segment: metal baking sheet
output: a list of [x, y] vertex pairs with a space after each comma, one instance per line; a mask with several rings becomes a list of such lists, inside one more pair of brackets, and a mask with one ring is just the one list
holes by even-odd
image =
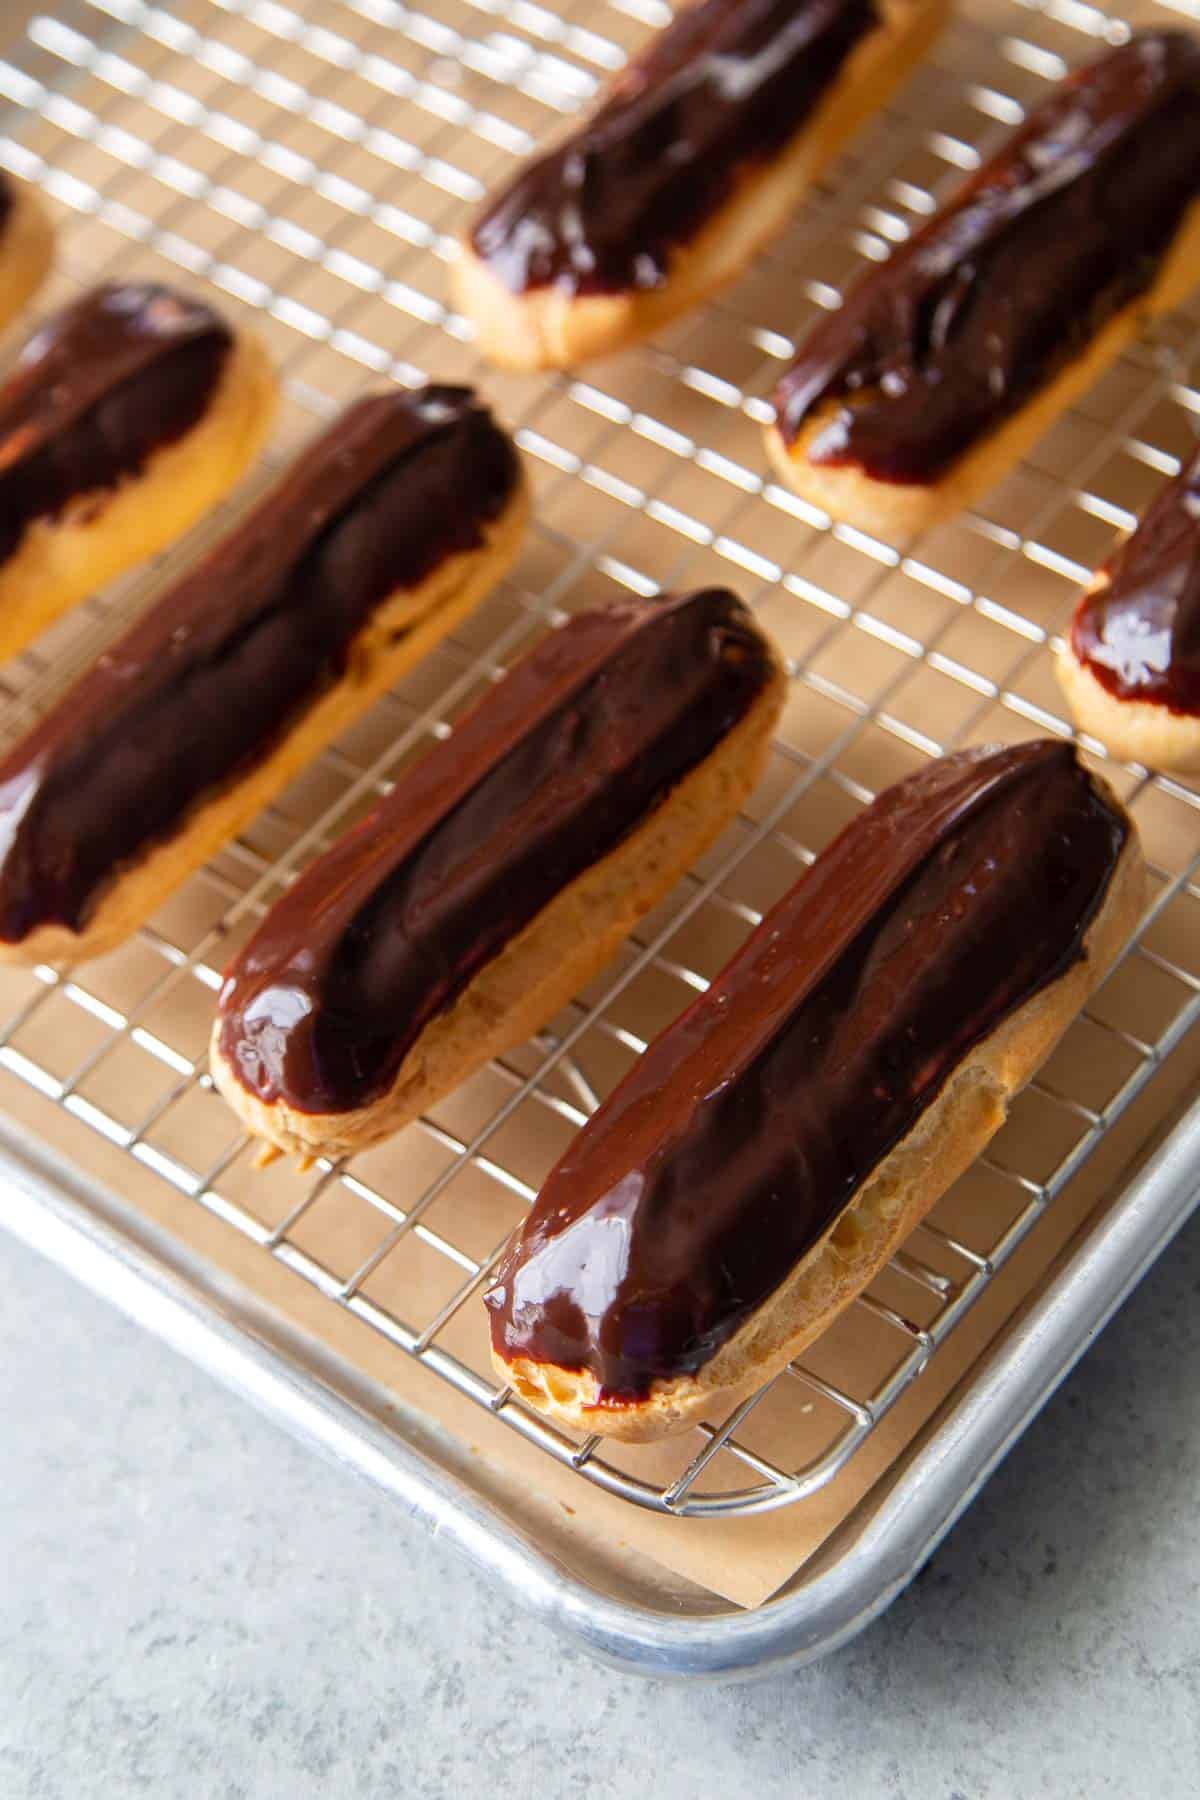
[[[1200, 1010], [1200, 799], [1190, 784], [1096, 759], [1138, 816], [1155, 870], [1152, 903], [1137, 945], [1017, 1108], [1004, 1134], [834, 1332], [757, 1399], [662, 1451], [617, 1451], [549, 1428], [496, 1385], [483, 1353], [478, 1297], [494, 1252], [560, 1148], [653, 1032], [699, 989], [835, 827], [885, 783], [956, 743], [1067, 730], [1049, 659], [1073, 591], [1191, 443], [1200, 397], [1192, 382], [1200, 314], [1186, 308], [1133, 348], [977, 511], [905, 545], [835, 526], [770, 481], [759, 440], [772, 382], [798, 333], [864, 262], [881, 257], [1068, 66], [1124, 35], [1127, 21], [1095, 7], [996, 0], [965, 6], [925, 69], [862, 134], [786, 235], [733, 290], [641, 349], [570, 377], [514, 378], [481, 371], [443, 289], [452, 234], [485, 184], [588, 96], [667, 10], [655, 0], [544, 8], [511, 0], [276, 5], [273, 0], [85, 0], [31, 21], [26, 39], [0, 59], [0, 163], [39, 183], [61, 215], [60, 293], [131, 268], [211, 287], [264, 332], [284, 373], [287, 399], [274, 462], [335, 405], [372, 379], [475, 378], [516, 428], [534, 480], [537, 523], [522, 563], [481, 612], [182, 891], [127, 949], [65, 977], [50, 968], [0, 975], [0, 1068], [265, 1258], [271, 1258], [579, 1479], [653, 1513], [726, 1519], [808, 1505], [855, 1464], [1039, 1225], [1075, 1192], [1120, 1123], [1144, 1153], [1191, 1079], [1189, 1030]], [[252, 1174], [252, 1150], [208, 1087], [202, 1048], [220, 966], [292, 872], [360, 812], [501, 667], [562, 614], [621, 593], [725, 580], [754, 604], [789, 656], [794, 686], [767, 777], [744, 815], [598, 981], [537, 1040], [470, 1083], [392, 1146], [335, 1167]], [[274, 1315], [269, 1325], [219, 1270], [115, 1200], [85, 1153], [51, 1165], [32, 1139], [14, 1140], [11, 1222], [453, 1532], [531, 1601], [608, 1655], [657, 1670], [737, 1669], [835, 1642], [893, 1593], [1192, 1202], [1196, 1122], [1188, 1119], [1134, 1182], [1102, 1182], [1072, 1258], [1032, 1298], [1033, 1310], [780, 1598], [745, 1614], [682, 1586], [660, 1595], [644, 1571], [567, 1572], [528, 1538], [511, 1496], [486, 1495], [456, 1447]], [[9, 739], [169, 573], [176, 557], [114, 585], [0, 674], [0, 732]], [[223, 525], [227, 508], [182, 547], [187, 556]], [[1179, 12], [1148, 6], [1138, 22], [1177, 23]]]

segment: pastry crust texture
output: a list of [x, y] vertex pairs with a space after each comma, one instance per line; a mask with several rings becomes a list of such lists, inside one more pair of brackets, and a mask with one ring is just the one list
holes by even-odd
[[776, 662], [769, 681], [744, 716], [701, 763], [691, 770], [637, 829], [561, 892], [470, 981], [451, 1007], [424, 1027], [387, 1091], [363, 1109], [333, 1114], [306, 1114], [277, 1101], [267, 1104], [245, 1090], [220, 1051], [216, 1026], [209, 1051], [213, 1082], [251, 1132], [301, 1157], [350, 1155], [398, 1131], [491, 1059], [523, 1041], [566, 1003], [611, 957], [634, 924], [659, 901], [722, 830], [757, 782], [786, 690], [786, 676]]
[[1024, 457], [1062, 412], [1075, 403], [1099, 378], [1147, 323], [1178, 306], [1195, 287], [1200, 269], [1200, 201], [1190, 207], [1151, 287], [1107, 321], [1088, 346], [1025, 404], [973, 448], [941, 480], [927, 485], [878, 481], [851, 467], [825, 466], [807, 461], [807, 447], [844, 405], [839, 399], [818, 408], [794, 442], [789, 445], [774, 423], [765, 429], [765, 443], [772, 467], [798, 496], [832, 516], [895, 546], [974, 504]]
[[948, 13], [950, 0], [880, 0], [881, 23], [854, 47], [838, 76], [784, 152], [766, 163], [750, 167], [735, 183], [732, 194], [691, 243], [676, 253], [669, 278], [660, 286], [646, 291], [577, 296], [551, 286], [514, 295], [473, 251], [468, 233], [461, 236], [450, 274], [452, 301], [474, 323], [478, 350], [498, 367], [520, 372], [573, 367], [589, 359], [612, 353], [642, 340], [734, 280], [766, 244], [783, 230], [800, 202], [855, 131], [908, 75], [940, 30]]
[[449, 556], [417, 587], [397, 590], [375, 609], [369, 624], [351, 644], [346, 675], [308, 707], [271, 753], [236, 784], [221, 789], [190, 814], [178, 832], [116, 875], [82, 933], [58, 924], [40, 927], [16, 944], [0, 944], [0, 963], [74, 963], [104, 954], [130, 936], [183, 881], [247, 823], [332, 740], [380, 697], [481, 602], [516, 558], [529, 512], [524, 477], [503, 512], [482, 530], [485, 542], [480, 550]]
[[771, 1295], [696, 1374], [658, 1382], [640, 1402], [598, 1404], [595, 1375], [519, 1358], [509, 1363], [492, 1351], [496, 1372], [540, 1412], [573, 1429], [630, 1442], [652, 1441], [687, 1429], [761, 1387], [821, 1335], [870, 1282], [945, 1191], [968, 1168], [1005, 1121], [1011, 1101], [1035, 1073], [1130, 938], [1144, 907], [1146, 874], [1134, 826], [1084, 941], [1085, 957], [1009, 1017], [965, 1057], [909, 1133], [876, 1168], [824, 1234]]
[[[1100, 742], [1114, 757], [1154, 769], [1191, 772], [1200, 771], [1200, 718], [1172, 711], [1168, 706], [1151, 701], [1122, 698], [1109, 692], [1075, 652], [1069, 636], [1056, 655], [1055, 673], [1077, 727]], [[1089, 597], [1106, 586], [1107, 576], [1101, 576], [1088, 590]]]
[[236, 331], [214, 391], [199, 421], [179, 438], [153, 451], [139, 474], [121, 481], [115, 487], [78, 494], [56, 517], [35, 519], [26, 529], [13, 556], [0, 568], [0, 658], [11, 656], [75, 604], [125, 570], [166, 548], [215, 506], [239, 480], [260, 451], [275, 413], [276, 381], [267, 353], [256, 337]]
[[0, 240], [0, 330], [6, 329], [41, 286], [51, 268], [54, 254], [54, 231], [42, 201], [35, 189], [7, 174], [4, 178], [11, 190], [12, 203]]

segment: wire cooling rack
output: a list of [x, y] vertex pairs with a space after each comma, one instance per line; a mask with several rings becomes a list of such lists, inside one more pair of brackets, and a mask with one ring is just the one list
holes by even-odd
[[[267, 337], [285, 376], [286, 410], [275, 461], [321, 416], [370, 381], [474, 378], [515, 428], [534, 480], [537, 521], [518, 569], [471, 621], [171, 901], [130, 946], [67, 977], [48, 967], [0, 975], [0, 1063], [319, 1290], [581, 1477], [641, 1505], [679, 1514], [733, 1514], [798, 1502], [828, 1482], [870, 1434], [1200, 1015], [1200, 801], [1189, 784], [1113, 764], [1086, 745], [1139, 818], [1154, 870], [1153, 896], [1136, 945], [1027, 1093], [996, 1143], [829, 1334], [762, 1394], [668, 1446], [626, 1449], [560, 1432], [529, 1412], [489, 1371], [480, 1294], [500, 1246], [564, 1144], [656, 1031], [705, 983], [833, 831], [885, 783], [962, 742], [1067, 732], [1049, 657], [1075, 589], [1190, 444], [1200, 398], [1188, 375], [1200, 343], [1200, 312], [1180, 313], [1135, 347], [979, 510], [905, 545], [835, 525], [769, 479], [760, 440], [773, 382], [799, 333], [865, 261], [878, 261], [1069, 66], [1126, 35], [1129, 22], [1078, 0], [982, 0], [964, 7], [923, 71], [862, 134], [775, 247], [727, 295], [642, 348], [577, 377], [505, 378], [478, 367], [466, 322], [445, 307], [444, 265], [470, 205], [561, 117], [573, 113], [668, 10], [659, 0], [573, 0], [554, 12], [524, 0], [438, 0], [433, 12], [389, 1], [75, 0], [0, 63], [0, 163], [37, 183], [61, 210], [60, 296], [107, 274], [152, 273], [213, 288]], [[627, 946], [614, 968], [517, 1054], [496, 1063], [390, 1144], [339, 1165], [253, 1172], [253, 1149], [210, 1088], [203, 1051], [221, 967], [294, 872], [368, 806], [499, 670], [575, 607], [714, 580], [730, 582], [754, 605], [789, 657], [792, 692], [766, 778], [741, 819]], [[172, 570], [178, 556], [94, 599], [3, 672], [0, 730], [11, 738]], [[189, 541], [188, 555], [229, 521], [226, 507]], [[1182, 8], [1147, 8], [1137, 22], [1176, 23]]]

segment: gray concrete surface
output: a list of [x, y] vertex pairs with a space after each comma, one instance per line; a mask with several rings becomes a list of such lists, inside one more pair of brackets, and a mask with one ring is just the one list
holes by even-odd
[[821, 1665], [754, 1686], [682, 1690], [614, 1676], [564, 1649], [364, 1486], [325, 1465], [31, 1254], [0, 1237], [0, 1794], [7, 1800], [298, 1797], [584, 1796], [845, 1796], [849, 1800], [1023, 1800], [1027, 1796], [1193, 1796], [1200, 1790], [1200, 1402], [1200, 1220], [1153, 1273], [912, 1588], [865, 1636]]

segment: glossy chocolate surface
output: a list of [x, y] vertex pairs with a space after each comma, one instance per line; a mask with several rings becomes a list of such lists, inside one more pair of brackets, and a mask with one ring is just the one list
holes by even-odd
[[577, 616], [537, 645], [441, 744], [404, 775], [384, 804], [321, 859], [282, 897], [229, 971], [221, 997], [221, 1050], [248, 1092], [308, 1113], [357, 1109], [387, 1090], [421, 1029], [567, 885], [616, 847], [721, 740], [762, 691], [771, 671], [766, 644], [733, 594], [716, 588], [671, 601], [640, 601]]
[[0, 231], [1, 233], [12, 211], [15, 197], [13, 185], [4, 173], [0, 171]]
[[412, 395], [395, 390], [356, 402], [300, 455], [277, 488], [82, 677], [43, 721], [0, 764], [0, 937], [15, 943], [44, 923], [80, 929], [123, 864], [177, 831], [197, 803], [262, 760], [300, 712], [343, 675], [355, 639], [377, 605], [394, 590], [418, 584], [444, 557], [480, 546], [484, 527], [513, 495], [520, 475], [515, 450], [467, 389], [430, 387]]
[[45, 323], [24, 346], [13, 373], [0, 389], [0, 566], [15, 551], [28, 525], [38, 517], [53, 517], [77, 496], [94, 494], [138, 473], [154, 451], [179, 438], [200, 419], [214, 391], [233, 338], [225, 322], [209, 306], [152, 283], [99, 287]]
[[923, 1112], [967, 1052], [1013, 1011], [1076, 962], [1125, 840], [1126, 828], [1064, 744], [1044, 742], [950, 756], [887, 791], [847, 827], [765, 920], [705, 994], [652, 1044], [553, 1170], [526, 1223], [507, 1248], [488, 1298], [495, 1346], [502, 1355], [594, 1372], [604, 1404], [645, 1398], [655, 1380], [694, 1373], [771, 1294]]
[[877, 23], [875, 0], [695, 0], [618, 75], [600, 109], [561, 146], [525, 165], [472, 228], [473, 250], [515, 294], [551, 286], [580, 295], [660, 287], [666, 278], [673, 253], [689, 242], [728, 198], [743, 168], [775, 157], [804, 125], [860, 39]]
[[1076, 656], [1105, 688], [1117, 698], [1160, 704], [1179, 714], [1200, 715], [1200, 454], [1199, 450], [1178, 476], [1159, 493], [1137, 527], [1106, 566], [1102, 585], [1082, 599], [1072, 622], [1071, 643]]
[[805, 448], [812, 465], [856, 467], [876, 481], [929, 485], [1077, 357], [1109, 318], [1151, 287], [1188, 206], [1200, 198], [1200, 42], [1183, 32], [1144, 33], [1064, 81], [994, 158], [968, 180], [955, 199], [880, 267], [854, 285], [840, 309], [815, 326], [776, 389], [778, 429], [790, 445], [827, 403], [841, 402]]

